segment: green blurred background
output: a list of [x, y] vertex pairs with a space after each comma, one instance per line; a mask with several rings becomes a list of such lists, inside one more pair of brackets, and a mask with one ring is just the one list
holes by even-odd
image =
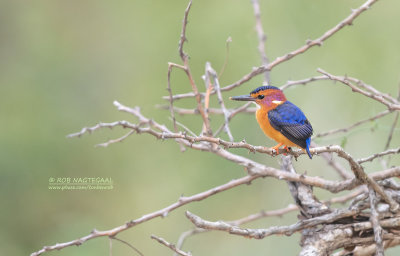
[[[47, 245], [69, 241], [88, 234], [94, 228], [101, 230], [109, 229], [175, 202], [181, 194], [192, 195], [246, 174], [242, 168], [208, 153], [189, 150], [182, 154], [174, 141], [159, 141], [148, 135], [133, 135], [123, 142], [106, 148], [94, 148], [94, 145], [123, 135], [125, 131], [120, 129], [104, 130], [76, 139], [67, 139], [66, 135], [101, 121], [106, 122], [125, 119], [134, 122], [130, 115], [118, 112], [112, 104], [114, 99], [129, 106], [140, 106], [145, 115], [171, 127], [168, 111], [157, 109], [156, 104], [165, 104], [161, 97], [166, 94], [167, 61], [180, 63], [177, 48], [183, 14], [188, 1], [116, 1], [2, 0], [0, 4], [0, 141], [0, 192], [1, 208], [0, 255], [26, 255]], [[345, 28], [325, 43], [273, 69], [271, 76], [274, 85], [318, 75], [316, 69], [320, 67], [333, 74], [354, 76], [392, 95], [397, 95], [400, 67], [399, 0], [380, 1], [355, 21], [353, 26]], [[236, 81], [260, 64], [251, 1], [195, 0], [190, 13], [185, 51], [189, 53], [191, 67], [198, 86], [203, 92], [204, 88], [201, 78], [206, 60], [210, 62], [219, 71], [225, 59], [227, 37], [231, 36], [229, 62], [220, 82], [224, 86]], [[233, 220], [259, 211], [285, 207], [292, 202], [285, 182], [272, 179], [262, 179], [178, 209], [163, 219], [158, 218], [117, 235], [131, 243], [146, 255], [170, 255], [171, 251], [149, 238], [152, 233], [175, 243], [180, 234], [194, 226], [184, 217], [184, 211], [189, 210], [209, 220]], [[266, 49], [270, 61], [302, 45], [308, 38], [314, 39], [335, 25], [364, 2], [359, 0], [315, 1], [306, 0], [296, 1], [282, 0], [278, 1], [261, 1], [262, 22], [268, 37]], [[368, 98], [353, 93], [341, 84], [324, 81], [286, 90], [287, 97], [302, 108], [309, 118], [316, 132], [342, 127], [380, 112], [384, 107]], [[293, 255], [299, 252], [299, 233], [289, 237], [269, 237], [262, 240], [250, 240], [220, 232], [211, 232], [189, 238], [183, 249], [197, 255]], [[347, 135], [345, 149], [355, 157], [363, 157], [383, 150], [394, 114], [362, 126]], [[112, 177], [115, 189], [103, 191], [52, 191], [47, 188], [50, 177]], [[236, 141], [244, 139], [253, 144], [271, 146], [275, 143], [265, 138], [252, 115], [241, 115], [230, 123]], [[46, 255], [109, 255], [109, 242], [107, 238], [97, 238], [79, 247], [70, 247]], [[295, 163], [298, 171], [334, 180], [340, 178], [317, 156], [312, 160], [302, 157]], [[296, 222], [296, 212], [281, 218], [266, 218], [246, 226], [265, 227]], [[177, 69], [172, 76], [173, 93], [182, 93], [191, 90], [186, 77]], [[247, 93], [262, 83], [262, 75], [227, 93], [225, 97]], [[233, 151], [271, 166], [279, 167], [279, 158], [249, 154], [244, 150]], [[198, 133], [201, 126], [199, 117], [177, 116], [178, 120]], [[113, 255], [135, 255], [126, 245], [113, 240]], [[340, 134], [316, 141], [323, 145], [342, 143], [344, 136]], [[377, 161], [365, 165], [368, 172], [381, 170]], [[194, 107], [194, 100], [183, 100], [176, 103], [180, 107]], [[322, 200], [331, 197], [329, 193], [316, 189], [317, 194]], [[221, 117], [212, 116], [214, 130], [222, 123]], [[397, 129], [391, 145], [396, 148], [400, 142]], [[399, 156], [393, 156], [390, 165], [400, 165]], [[390, 249], [386, 255], [399, 255], [400, 249]], [[225, 102], [230, 107], [238, 107], [238, 102]]]

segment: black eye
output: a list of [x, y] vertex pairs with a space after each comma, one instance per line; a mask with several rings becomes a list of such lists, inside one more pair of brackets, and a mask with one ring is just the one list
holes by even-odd
[[262, 95], [258, 95], [257, 97], [258, 99], [262, 99], [266, 96]]

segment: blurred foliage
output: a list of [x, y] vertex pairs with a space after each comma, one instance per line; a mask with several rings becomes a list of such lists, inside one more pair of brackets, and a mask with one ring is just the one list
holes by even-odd
[[[190, 195], [218, 185], [245, 174], [242, 168], [210, 154], [188, 150], [182, 154], [174, 141], [157, 141], [148, 135], [134, 135], [122, 143], [105, 148], [94, 148], [93, 145], [124, 134], [121, 130], [104, 130], [79, 139], [66, 139], [66, 135], [99, 121], [132, 120], [129, 115], [118, 112], [112, 104], [113, 99], [130, 106], [140, 105], [144, 114], [170, 126], [167, 111], [157, 109], [154, 105], [166, 103], [161, 98], [166, 93], [167, 61], [180, 63], [177, 48], [183, 14], [188, 1], [114, 1], [6, 0], [0, 2], [0, 119], [0, 197], [2, 204], [0, 238], [0, 255], [26, 255], [47, 245], [71, 240], [87, 234], [93, 229], [109, 229], [175, 202], [181, 194]], [[398, 90], [400, 63], [399, 0], [380, 1], [355, 21], [353, 26], [345, 28], [325, 43], [273, 69], [271, 76], [274, 85], [318, 75], [315, 70], [320, 67], [333, 74], [357, 77], [383, 91], [395, 96]], [[201, 78], [206, 60], [210, 62], [219, 71], [225, 59], [227, 37], [231, 36], [229, 62], [221, 80], [222, 86], [236, 81], [260, 64], [257, 48], [253, 11], [250, 1], [194, 1], [190, 15], [185, 50], [191, 56], [190, 64], [199, 88], [204, 89]], [[190, 210], [209, 220], [232, 220], [260, 211], [280, 208], [292, 203], [285, 183], [272, 179], [263, 179], [173, 211], [166, 219], [156, 219], [122, 233], [119, 237], [130, 242], [146, 255], [163, 255], [171, 253], [149, 237], [154, 234], [173, 242], [192, 225], [184, 216], [184, 210]], [[303, 45], [307, 39], [317, 37], [336, 24], [365, 1], [358, 0], [318, 1], [303, 0], [299, 1], [261, 1], [262, 20], [267, 34], [266, 53], [271, 60]], [[304, 86], [299, 86], [286, 91], [288, 98], [300, 106], [310, 119], [316, 132], [342, 127], [380, 112], [384, 107], [368, 98], [355, 94], [341, 84], [323, 81]], [[299, 251], [298, 234], [291, 237], [269, 237], [261, 241], [244, 239], [219, 232], [212, 232], [187, 239], [184, 249], [192, 251], [194, 255], [275, 255], [281, 252], [291, 256]], [[358, 158], [383, 150], [393, 118], [391, 114], [374, 124], [361, 126], [346, 137], [346, 150]], [[106, 191], [48, 191], [49, 177], [112, 177], [115, 189]], [[236, 140], [246, 139], [249, 143], [273, 146], [273, 142], [264, 137], [252, 115], [243, 115], [233, 119], [231, 128]], [[109, 240], [102, 238], [90, 241], [79, 247], [68, 248], [46, 255], [108, 255]], [[332, 179], [339, 178], [318, 156], [311, 161], [302, 156], [296, 164], [297, 171]], [[293, 223], [297, 219], [294, 212], [282, 218], [270, 218], [251, 223], [249, 227], [263, 227]], [[189, 92], [190, 86], [181, 71], [175, 70], [172, 77], [173, 93]], [[226, 98], [248, 92], [259, 85], [263, 79], [259, 76], [237, 89], [225, 94]], [[279, 166], [279, 158], [248, 154], [243, 149], [234, 151], [272, 166]], [[201, 126], [199, 118], [178, 116], [178, 120], [197, 132]], [[113, 240], [114, 255], [134, 254], [131, 249]], [[317, 141], [321, 144], [340, 144], [344, 139], [341, 134]], [[368, 171], [380, 170], [379, 161], [366, 164]], [[176, 104], [183, 107], [194, 107], [193, 100], [182, 100]], [[400, 144], [398, 127], [391, 145], [395, 147]], [[399, 156], [393, 156], [391, 165], [400, 165]], [[333, 195], [316, 189], [322, 199]], [[391, 249], [386, 255], [398, 255], [400, 249]], [[221, 122], [221, 117], [212, 117], [212, 122]], [[229, 107], [237, 106], [237, 102], [226, 102]]]

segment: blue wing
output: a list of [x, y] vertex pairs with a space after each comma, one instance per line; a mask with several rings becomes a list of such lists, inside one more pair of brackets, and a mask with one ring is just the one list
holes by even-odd
[[292, 142], [303, 148], [308, 150], [310, 142], [310, 138], [313, 132], [313, 129], [310, 123], [307, 119], [304, 114], [297, 106], [290, 102], [288, 100], [282, 104], [278, 106], [274, 109], [268, 112], [268, 118], [270, 123], [272, 127], [279, 131]]

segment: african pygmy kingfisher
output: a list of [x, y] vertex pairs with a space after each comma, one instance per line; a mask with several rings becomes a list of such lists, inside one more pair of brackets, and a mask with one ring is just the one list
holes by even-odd
[[285, 95], [283, 93], [279, 88], [272, 86], [261, 86], [254, 90], [249, 95], [235, 96], [230, 98], [231, 100], [242, 101], [254, 101], [259, 107], [256, 113], [256, 119], [264, 133], [269, 137], [278, 142], [278, 145], [271, 147], [279, 154], [279, 147], [283, 146], [287, 151], [289, 147], [299, 147], [305, 150], [310, 158], [311, 160], [312, 156], [309, 149], [311, 140], [311, 136], [313, 132], [313, 128], [302, 111], [295, 105], [286, 99]]

